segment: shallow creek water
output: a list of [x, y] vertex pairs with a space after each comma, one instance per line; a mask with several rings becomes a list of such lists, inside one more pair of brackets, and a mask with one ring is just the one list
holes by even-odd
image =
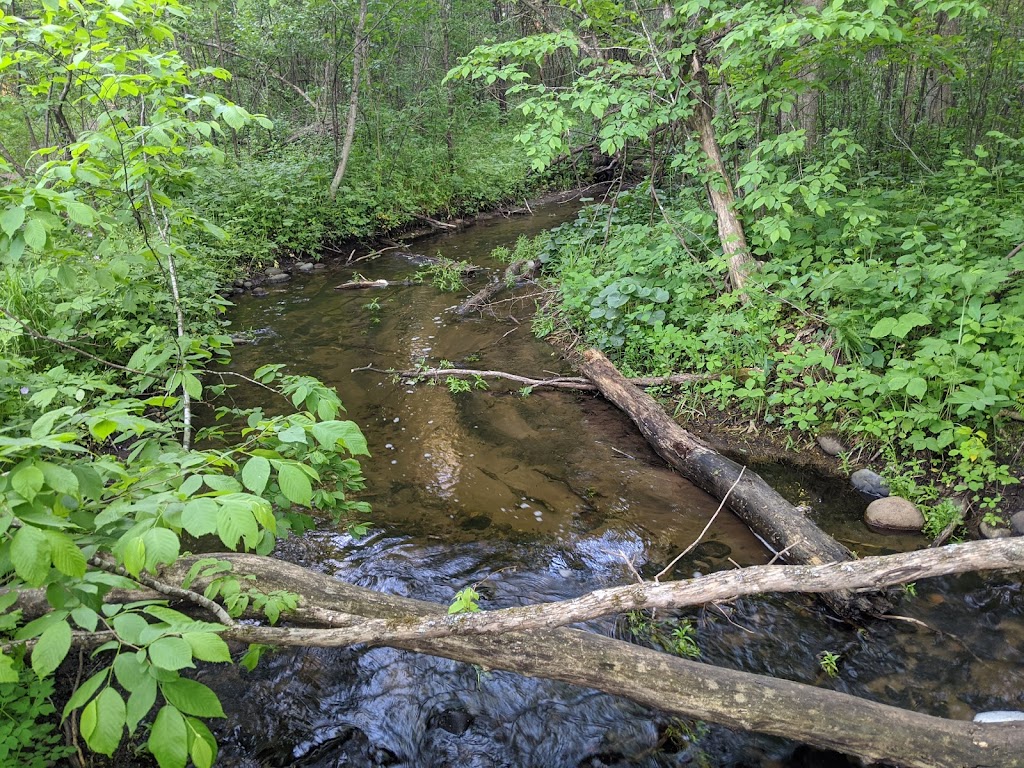
[[[664, 465], [621, 413], [596, 396], [541, 391], [523, 399], [510, 386], [453, 395], [444, 386], [402, 385], [357, 366], [410, 369], [422, 360], [536, 375], [567, 370], [554, 349], [531, 336], [529, 324], [504, 317], [459, 320], [446, 310], [461, 298], [426, 285], [393, 287], [384, 291], [335, 291], [356, 270], [336, 266], [295, 280], [261, 298], [242, 296], [232, 315], [232, 332], [252, 332], [254, 343], [237, 348], [233, 366], [246, 374], [268, 362], [288, 362], [289, 371], [314, 375], [337, 388], [349, 413], [367, 435], [373, 458], [363, 462], [374, 526], [369, 536], [354, 542], [343, 530], [318, 532], [282, 544], [276, 555], [366, 587], [446, 604], [460, 588], [479, 582], [485, 609], [565, 598], [633, 579], [625, 560], [649, 577], [697, 537], [718, 504]], [[538, 766], [669, 766], [697, 764], [697, 750], [665, 735], [678, 727], [669, 717], [613, 696], [405, 652], [383, 649], [285, 651], [266, 658], [253, 673], [207, 670], [203, 679], [220, 693], [229, 719], [218, 730], [225, 766]], [[685, 612], [698, 626], [698, 643], [707, 662], [816, 684], [935, 714], [964, 719], [988, 709], [1024, 709], [1024, 600], [1019, 582], [969, 576], [920, 583], [898, 613], [917, 621], [881, 620], [860, 631], [829, 621], [808, 598], [771, 596]], [[878, 537], [860, 523], [865, 500], [836, 483], [777, 465], [761, 470], [791, 500], [812, 504], [820, 524], [861, 555], [923, 547], [923, 539]], [[538, 207], [532, 216], [484, 221], [464, 231], [418, 241], [412, 248], [495, 268], [489, 251], [557, 224], [576, 213], [571, 203]], [[777, 740], [712, 728], [701, 744], [711, 766], [843, 765]], [[677, 576], [767, 562], [772, 555], [732, 514], [722, 513], [698, 547], [676, 567]], [[368, 279], [404, 280], [417, 271], [408, 254], [394, 251], [355, 268]], [[840, 654], [838, 678], [824, 677], [816, 656], [826, 650]], [[592, 624], [594, 631], [627, 634], [611, 619]]]

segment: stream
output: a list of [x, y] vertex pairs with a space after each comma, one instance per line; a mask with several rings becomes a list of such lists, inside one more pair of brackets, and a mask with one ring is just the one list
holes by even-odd
[[[265, 363], [286, 362], [290, 372], [314, 375], [337, 388], [350, 417], [366, 434], [373, 458], [363, 460], [373, 525], [368, 535], [355, 541], [342, 529], [313, 532], [280, 544], [276, 556], [372, 589], [448, 604], [458, 590], [478, 582], [484, 609], [563, 599], [635, 579], [631, 568], [650, 578], [697, 538], [719, 504], [664, 465], [625, 416], [597, 395], [539, 391], [522, 398], [511, 385], [451, 395], [445, 386], [397, 384], [385, 376], [353, 367], [411, 369], [422, 361], [540, 376], [570, 371], [554, 348], [531, 335], [528, 312], [520, 305], [517, 320], [499, 315], [460, 320], [447, 310], [467, 294], [442, 293], [428, 283], [376, 291], [335, 291], [334, 286], [359, 274], [369, 279], [407, 280], [417, 269], [409, 252], [391, 251], [369, 262], [303, 275], [261, 297], [241, 296], [232, 314], [232, 333], [249, 332], [253, 342], [236, 348], [232, 366], [246, 375]], [[688, 723], [609, 695], [402, 651], [360, 648], [288, 651], [266, 656], [254, 672], [205, 668], [201, 678], [219, 693], [228, 717], [215, 725], [223, 766], [357, 766], [597, 768], [604, 766], [842, 766], [854, 763], [781, 740]], [[810, 598], [768, 596], [679, 612], [693, 623], [704, 662], [820, 685], [940, 716], [969, 719], [979, 710], [1024, 709], [1024, 599], [1019, 581], [973, 575], [921, 582], [893, 617], [858, 629], [830, 621]], [[811, 504], [818, 523], [862, 556], [925, 546], [922, 537], [886, 537], [870, 532], [861, 521], [866, 501], [841, 483], [779, 465], [755, 468], [793, 502]], [[411, 249], [498, 269], [489, 252], [574, 217], [578, 204], [556, 203], [534, 208], [534, 216], [489, 219], [464, 230], [415, 242]], [[697, 547], [674, 568], [676, 577], [768, 562], [772, 554], [732, 515], [723, 511]], [[605, 619], [588, 628], [629, 639], [626, 620]], [[817, 659], [823, 650], [839, 654], [837, 678], [827, 677]], [[257, 402], [258, 393], [240, 390], [237, 397]]]

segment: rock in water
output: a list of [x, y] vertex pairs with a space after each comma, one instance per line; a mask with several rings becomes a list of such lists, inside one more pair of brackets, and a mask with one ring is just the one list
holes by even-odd
[[873, 501], [868, 507], [865, 513], [865, 522], [872, 528], [884, 531], [903, 532], [915, 532], [920, 531], [925, 521], [923, 514], [912, 502], [897, 496], [893, 496]]
[[889, 486], [879, 474], [869, 469], [862, 469], [855, 472], [851, 475], [851, 483], [854, 488], [861, 492], [878, 498], [887, 497], [890, 492]]
[[309, 262], [305, 262], [297, 264], [297, 269], [302, 272], [311, 272], [314, 268], [314, 264]]
[[285, 282], [291, 279], [291, 275], [281, 272], [268, 275], [267, 280], [268, 283], [280, 283]]
[[830, 456], [836, 456], [845, 451], [846, 449], [842, 442], [833, 436], [827, 435], [819, 435], [816, 440], [818, 445], [824, 452]]
[[1015, 721], [1024, 721], [1024, 712], [1016, 711], [989, 711], [979, 713], [975, 715], [973, 722], [978, 723], [995, 723]]

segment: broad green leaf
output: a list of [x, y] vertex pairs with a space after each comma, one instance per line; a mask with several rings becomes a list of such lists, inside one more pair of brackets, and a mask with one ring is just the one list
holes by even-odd
[[310, 506], [312, 499], [312, 489], [309, 478], [299, 467], [294, 464], [287, 463], [280, 466], [278, 472], [278, 481], [283, 495], [291, 502], [303, 506]]
[[26, 244], [35, 250], [40, 251], [44, 248], [47, 239], [46, 230], [44, 226], [40, 220], [33, 218], [27, 222], [24, 229], [23, 236]]
[[3, 214], [0, 214], [0, 229], [11, 238], [15, 233], [19, 229], [25, 220], [26, 212], [23, 207], [17, 206], [5, 210]]
[[80, 720], [80, 730], [87, 744], [93, 751], [109, 756], [113, 754], [120, 742], [126, 721], [125, 703], [120, 694], [111, 687], [107, 687], [83, 709]]
[[271, 468], [269, 461], [265, 458], [261, 456], [253, 456], [243, 465], [241, 473], [242, 482], [247, 489], [257, 495], [262, 494], [265, 489], [269, 479]]
[[211, 534], [217, 530], [217, 514], [219, 506], [213, 498], [201, 497], [192, 500], [185, 504], [182, 514], [181, 523], [185, 530], [192, 535], [196, 537]]
[[0, 684], [5, 683], [17, 683], [19, 680], [19, 675], [14, 666], [14, 659], [0, 651]]
[[39, 678], [47, 677], [55, 671], [63, 661], [70, 649], [72, 638], [72, 631], [70, 626], [65, 620], [50, 626], [41, 634], [32, 650], [31, 663], [33, 669]]
[[78, 687], [69, 699], [62, 713], [62, 719], [67, 717], [73, 710], [78, 708], [85, 704], [107, 680], [108, 670], [105, 668], [97, 672]]
[[198, 378], [188, 370], [182, 373], [182, 387], [187, 394], [194, 400], [200, 399], [202, 395], [202, 385]]
[[139, 723], [149, 713], [156, 701], [157, 689], [157, 682], [155, 678], [147, 674], [146, 678], [139, 683], [135, 690], [131, 691], [126, 708], [126, 725], [130, 734], [134, 733]]
[[223, 504], [217, 514], [217, 533], [224, 545], [233, 550], [237, 547], [239, 539], [243, 540], [247, 548], [254, 547], [259, 537], [259, 530], [254, 517], [247, 507], [241, 504]]
[[171, 530], [164, 528], [152, 528], [144, 533], [142, 537], [145, 547], [145, 566], [148, 571], [155, 572], [159, 566], [172, 563], [178, 558], [180, 551], [180, 543], [177, 535]]
[[177, 637], [160, 637], [147, 648], [149, 657], [154, 665], [163, 669], [175, 671], [187, 667], [194, 667], [191, 648], [186, 641]]
[[45, 481], [44, 473], [39, 467], [32, 463], [23, 463], [13, 471], [10, 480], [15, 491], [27, 501], [32, 501], [41, 490]]
[[69, 468], [50, 462], [41, 462], [39, 466], [43, 473], [46, 485], [59, 493], [66, 494], [73, 497], [77, 496], [79, 489], [78, 477]]
[[152, 679], [149, 674], [149, 666], [140, 661], [136, 653], [132, 652], [122, 652], [117, 655], [112, 666], [115, 675], [119, 684], [131, 694], [148, 680]]
[[896, 318], [886, 317], [878, 321], [872, 328], [869, 334], [872, 338], [881, 338], [887, 336], [891, 333], [897, 322]]
[[65, 203], [66, 211], [71, 219], [75, 222], [86, 227], [94, 223], [95, 217], [93, 209], [88, 205], [78, 202], [72, 202]]
[[312, 426], [311, 431], [314, 436], [325, 448], [336, 448], [339, 441], [351, 455], [356, 456], [362, 455], [369, 456], [366, 439], [356, 424], [351, 421], [323, 421]]
[[99, 621], [99, 614], [91, 608], [84, 606], [80, 606], [71, 610], [71, 616], [75, 622], [80, 628], [90, 632], [95, 631]]
[[31, 586], [40, 586], [46, 579], [50, 572], [51, 557], [49, 539], [42, 531], [32, 526], [26, 525], [16, 530], [10, 549], [11, 562], [18, 576]]
[[224, 713], [220, 702], [215, 693], [209, 688], [201, 683], [185, 678], [180, 678], [176, 680], [160, 684], [160, 690], [167, 702], [176, 707], [180, 712], [201, 717], [225, 717]]
[[927, 393], [927, 382], [922, 377], [913, 377], [908, 383], [906, 387], [907, 394], [913, 397], [921, 398]]
[[87, 563], [85, 555], [70, 536], [58, 531], [49, 530], [44, 533], [48, 540], [50, 548], [52, 563], [60, 572], [68, 576], [79, 578], [85, 575]]
[[278, 439], [286, 443], [299, 443], [306, 444], [306, 433], [302, 426], [297, 425], [293, 425], [277, 433]]
[[142, 537], [137, 537], [128, 541], [123, 548], [123, 564], [125, 569], [133, 576], [138, 576], [146, 566], [146, 548], [145, 543]]
[[217, 754], [217, 744], [213, 735], [204, 723], [192, 717], [186, 717], [186, 724], [193, 737], [191, 741], [190, 753], [196, 768], [211, 768], [214, 764]]
[[181, 713], [171, 705], [165, 705], [159, 711], [152, 727], [148, 743], [149, 750], [153, 754], [161, 768], [184, 768], [188, 758], [186, 725]]
[[244, 111], [240, 108], [234, 105], [225, 105], [222, 111], [221, 115], [225, 121], [232, 129], [239, 130], [245, 125], [246, 119]]
[[136, 613], [122, 613], [113, 617], [111, 622], [116, 633], [123, 641], [132, 645], [139, 644], [142, 632], [146, 630], [149, 626], [148, 622], [140, 615]]
[[218, 634], [211, 632], [188, 632], [183, 634], [183, 638], [191, 648], [193, 657], [201, 661], [212, 662], [231, 662], [230, 650], [226, 642]]

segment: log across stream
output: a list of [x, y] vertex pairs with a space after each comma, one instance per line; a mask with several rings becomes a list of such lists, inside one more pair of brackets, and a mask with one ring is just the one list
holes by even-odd
[[[512, 371], [538, 377], [574, 373], [523, 325], [487, 317], [458, 320], [445, 311], [463, 298], [424, 285], [373, 291], [335, 291], [353, 272], [333, 268], [318, 276], [301, 276], [262, 299], [245, 298], [233, 314], [234, 331], [252, 330], [255, 342], [236, 351], [235, 366], [246, 374], [265, 362], [290, 360], [292, 370], [319, 376], [337, 387], [350, 415], [366, 432], [374, 458], [364, 462], [375, 529], [360, 543], [341, 532], [322, 531], [284, 544], [277, 555], [350, 583], [444, 605], [464, 586], [477, 583], [485, 609], [565, 598], [632, 581], [631, 566], [649, 579], [695, 539], [719, 504], [666, 465], [623, 413], [593, 394], [537, 391], [520, 398], [515, 384], [453, 395], [443, 385], [400, 386], [360, 366], [411, 369], [422, 363]], [[677, 766], [694, 754], [685, 723], [627, 700], [555, 682], [539, 681], [403, 651], [358, 648], [346, 650], [282, 651], [250, 673], [202, 673], [222, 695], [229, 718], [219, 729], [225, 765], [370, 765]], [[828, 619], [812, 598], [768, 596], [680, 612], [696, 629], [702, 662], [807, 683], [934, 715], [968, 720], [979, 710], [1024, 709], [1024, 596], [1014, 579], [972, 575], [923, 581], [896, 613], [910, 620], [875, 621], [866, 632]], [[814, 506], [815, 520], [844, 546], [862, 555], [918, 548], [921, 539], [873, 535], [859, 522], [864, 502], [847, 488], [773, 466], [771, 482], [791, 502]], [[570, 208], [537, 209], [538, 216], [496, 221], [416, 244], [416, 250], [489, 266], [488, 251], [573, 215]], [[677, 577], [767, 562], [772, 555], [737, 517], [722, 513], [698, 546], [673, 568]], [[714, 726], [703, 743], [713, 765], [756, 765], [797, 759], [793, 743]], [[357, 270], [366, 278], [401, 282], [418, 269], [398, 252], [389, 252]], [[590, 622], [592, 630], [622, 637], [645, 627], [625, 619]], [[823, 651], [839, 654], [837, 678], [828, 678], [818, 662]], [[238, 392], [238, 396], [258, 403], [259, 393]]]

